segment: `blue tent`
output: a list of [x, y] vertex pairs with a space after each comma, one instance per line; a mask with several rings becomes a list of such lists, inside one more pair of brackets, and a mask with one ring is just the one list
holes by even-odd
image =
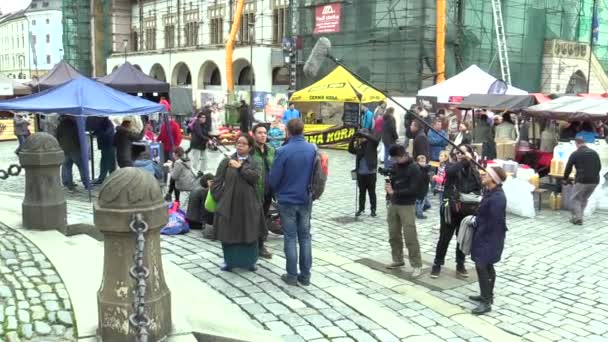
[[[144, 115], [152, 113], [166, 112], [165, 106], [115, 90], [91, 79], [80, 77], [58, 86], [32, 95], [4, 101], [0, 101], [0, 111], [29, 112], [78, 116], [79, 143], [83, 147], [87, 146], [85, 130], [86, 117], [97, 116], [124, 115]], [[90, 184], [88, 163], [90, 151], [86, 148], [81, 148], [85, 177], [83, 181], [88, 189]]]

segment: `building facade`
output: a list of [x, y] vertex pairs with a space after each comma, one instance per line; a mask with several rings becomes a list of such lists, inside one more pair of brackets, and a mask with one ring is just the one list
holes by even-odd
[[[126, 1], [112, 0], [112, 53], [107, 60], [107, 71], [111, 71], [127, 60], [155, 78], [169, 82], [174, 87], [187, 87], [193, 90], [193, 99], [199, 102], [199, 92], [205, 90], [227, 90], [225, 45], [233, 19], [235, 1], [225, 0], [212, 1], [204, 0], [192, 1], [172, 0]], [[281, 45], [288, 31], [288, 0], [253, 0], [246, 2], [233, 54], [232, 71], [236, 90], [249, 90], [251, 81], [254, 91], [278, 92], [288, 90], [289, 78]]]
[[27, 80], [46, 73], [62, 58], [63, 47], [62, 38], [61, 0], [33, 0], [27, 9], [0, 17], [0, 75], [12, 78]]

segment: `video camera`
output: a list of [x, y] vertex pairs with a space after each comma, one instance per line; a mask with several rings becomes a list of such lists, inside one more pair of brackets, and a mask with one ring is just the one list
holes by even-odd
[[378, 169], [378, 173], [383, 176], [389, 178], [391, 178], [394, 174], [394, 170], [391, 168], [387, 168], [379, 167]]

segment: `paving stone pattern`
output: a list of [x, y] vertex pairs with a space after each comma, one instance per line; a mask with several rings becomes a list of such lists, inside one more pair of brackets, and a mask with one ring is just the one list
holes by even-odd
[[[282, 238], [271, 234], [267, 245], [276, 256], [270, 261], [261, 260], [257, 273], [241, 272], [229, 273], [221, 272], [222, 254], [219, 244], [202, 238], [200, 232], [194, 231], [186, 236], [163, 237], [162, 246], [165, 260], [177, 264], [223, 294], [246, 312], [258, 326], [275, 331], [289, 341], [317, 340], [348, 341], [391, 341], [395, 340], [448, 341], [484, 341], [478, 334], [446, 316], [378, 281], [352, 273], [340, 265], [318, 258], [314, 259], [312, 285], [308, 287], [287, 287], [278, 278], [284, 271]], [[608, 341], [608, 282], [604, 260], [608, 257], [608, 214], [597, 211], [582, 227], [569, 225], [567, 213], [544, 210], [534, 219], [508, 216], [509, 230], [503, 259], [497, 266], [496, 298], [492, 313], [481, 319], [526, 341]], [[328, 151], [330, 158], [330, 175], [326, 191], [321, 201], [315, 203], [313, 214], [313, 248], [353, 261], [365, 258], [377, 258], [380, 253], [389, 256], [382, 178], [378, 177], [379, 217], [369, 218], [369, 211], [358, 221], [351, 220], [355, 210], [355, 185], [349, 176], [355, 159], [343, 151]], [[414, 336], [399, 337], [394, 330], [383, 326], [371, 318], [374, 314], [353, 309], [354, 305], [331, 294], [329, 289], [336, 286], [344, 286], [398, 317], [416, 331]], [[439, 233], [436, 200], [428, 213], [429, 219], [417, 221], [420, 245], [424, 255], [433, 256]], [[478, 292], [477, 283], [430, 293], [467, 311], [475, 306], [466, 297]], [[0, 182], [0, 191], [21, 191], [18, 178], [7, 181], [7, 189]], [[451, 244], [445, 265], [453, 269], [455, 243]], [[209, 168], [213, 169], [220, 159], [219, 154], [209, 153]], [[70, 200], [86, 200], [85, 196], [67, 194]], [[1, 153], [0, 165], [4, 165], [8, 153]], [[441, 277], [452, 277], [454, 272], [445, 270]], [[469, 271], [474, 272], [473, 264], [468, 262]]]
[[66, 341], [73, 340], [75, 335], [75, 327], [72, 308], [69, 296], [61, 279], [49, 261], [36, 246], [16, 231], [0, 224], [0, 341], [18, 341], [22, 340], [41, 341]]

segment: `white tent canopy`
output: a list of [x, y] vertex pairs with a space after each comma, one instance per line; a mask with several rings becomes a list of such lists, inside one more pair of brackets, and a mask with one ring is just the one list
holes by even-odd
[[[451, 96], [459, 96], [464, 97], [473, 94], [487, 94], [491, 86], [497, 79], [484, 71], [474, 64], [467, 69], [443, 82], [427, 88], [419, 90], [417, 96], [430, 96], [437, 97], [438, 103], [448, 103]], [[527, 95], [528, 92], [509, 85], [506, 95]]]
[[608, 119], [608, 99], [593, 99], [574, 96], [565, 96], [553, 100], [524, 109], [524, 112], [530, 115], [549, 119], [571, 121], [586, 121], [599, 120], [603, 121]]

